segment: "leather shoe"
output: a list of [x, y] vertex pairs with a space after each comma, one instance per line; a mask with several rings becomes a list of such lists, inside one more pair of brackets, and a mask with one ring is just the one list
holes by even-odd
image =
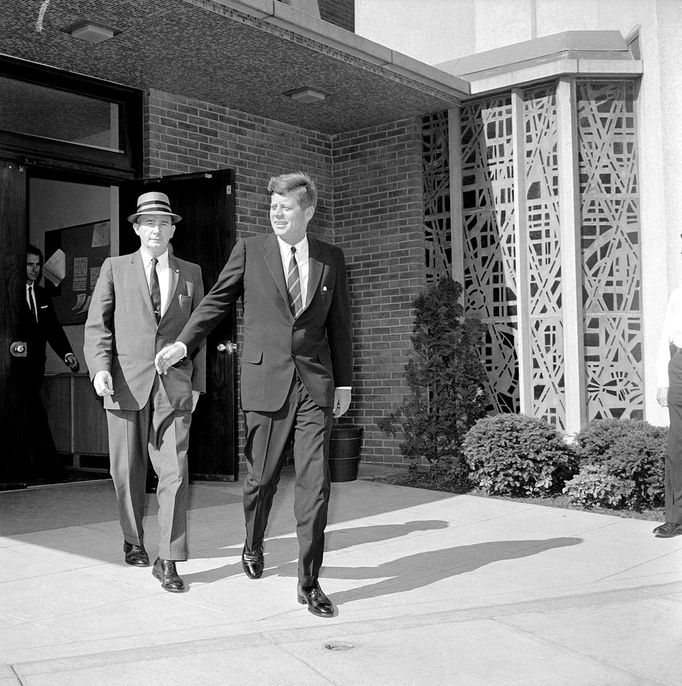
[[144, 567], [148, 567], [150, 563], [148, 555], [143, 545], [132, 544], [124, 540], [124, 544], [123, 548], [125, 556], [125, 563], [130, 565]]
[[175, 562], [157, 557], [154, 563], [152, 571], [153, 576], [160, 581], [163, 589], [175, 593], [183, 592], [186, 589], [182, 578], [177, 574]]
[[244, 571], [247, 576], [252, 579], [257, 579], [262, 576], [264, 568], [263, 546], [261, 544], [256, 546], [253, 551], [248, 551], [245, 544], [244, 546], [241, 559]]
[[299, 583], [297, 587], [297, 596], [299, 604], [307, 604], [308, 611], [317, 616], [324, 617], [332, 617], [335, 613], [335, 607], [321, 589], [317, 581], [311, 588], [302, 588]]
[[653, 531], [656, 537], [663, 538], [670, 538], [682, 534], [682, 524], [678, 524], [670, 522], [667, 522], [655, 528]]

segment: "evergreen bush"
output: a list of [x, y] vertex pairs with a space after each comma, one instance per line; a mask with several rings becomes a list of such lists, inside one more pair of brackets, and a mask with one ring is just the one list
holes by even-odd
[[426, 459], [435, 482], [459, 483], [463, 490], [466, 486], [467, 469], [461, 455], [461, 443], [466, 432], [486, 412], [486, 397], [484, 389], [485, 371], [478, 355], [478, 347], [483, 328], [477, 319], [465, 319], [460, 301], [462, 286], [449, 278], [443, 278], [436, 284], [429, 286], [414, 301], [415, 315], [412, 340], [413, 351], [405, 369], [406, 382], [409, 388], [409, 396], [398, 408], [377, 421], [378, 428], [393, 437], [401, 429], [404, 439], [400, 446], [402, 453], [416, 464]]
[[577, 461], [574, 453], [555, 429], [543, 420], [515, 414], [502, 414], [480, 419], [467, 434], [462, 446], [463, 453], [470, 470], [470, 478], [486, 493], [492, 495], [525, 496], [547, 496], [560, 491], [566, 480], [577, 471]]

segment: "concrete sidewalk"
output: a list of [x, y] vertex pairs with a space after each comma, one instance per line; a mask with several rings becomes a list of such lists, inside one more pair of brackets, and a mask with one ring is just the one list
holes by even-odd
[[[240, 483], [197, 482], [192, 485], [189, 525], [192, 560], [178, 565], [190, 592], [175, 595], [163, 591], [149, 570], [125, 566], [111, 481], [76, 483], [0, 493], [0, 686], [215, 685], [237, 684], [312, 685], [414, 684], [633, 685], [682, 683], [682, 537], [662, 541], [652, 536], [653, 522], [463, 495], [454, 495], [373, 482], [370, 468], [363, 464], [359, 481], [334, 484], [322, 587], [340, 608], [335, 619], [316, 618], [296, 603], [296, 538], [292, 511], [293, 475], [285, 473], [277, 495], [266, 542], [266, 570], [262, 580], [250, 581], [241, 571], [240, 554], [244, 538]], [[155, 557], [157, 534], [155, 497], [150, 495], [146, 527], [149, 555]]]

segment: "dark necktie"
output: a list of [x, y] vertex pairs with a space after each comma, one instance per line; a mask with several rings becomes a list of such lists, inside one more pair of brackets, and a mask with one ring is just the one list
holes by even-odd
[[31, 312], [37, 323], [38, 320], [37, 313], [35, 305], [34, 296], [33, 286], [32, 284], [28, 286], [28, 301]]
[[152, 304], [157, 323], [160, 321], [161, 315], [161, 297], [159, 281], [157, 270], [158, 259], [154, 256], [151, 261], [151, 266], [150, 287]]
[[296, 257], [296, 248], [291, 246], [291, 256], [287, 278], [287, 286], [289, 298], [289, 303], [292, 314], [296, 317], [302, 308], [302, 302], [300, 282], [300, 275]]

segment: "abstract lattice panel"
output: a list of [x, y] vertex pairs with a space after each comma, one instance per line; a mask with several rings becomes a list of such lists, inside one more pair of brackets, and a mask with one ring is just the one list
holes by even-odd
[[640, 213], [637, 170], [635, 104], [635, 84], [628, 81], [615, 82], [578, 82], [577, 99], [581, 209], [581, 238], [587, 407], [588, 419], [615, 417], [638, 418], [643, 416], [643, 363], [640, 295], [641, 281], [640, 236]]
[[464, 104], [461, 114], [463, 220], [465, 312], [479, 316], [487, 327], [484, 356], [493, 406], [499, 412], [519, 412], [518, 362], [516, 349], [517, 315], [516, 244], [514, 218], [514, 161], [511, 96], [507, 94], [495, 98]]
[[517, 327], [515, 322], [489, 321], [485, 323], [483, 355], [486, 372], [488, 397], [493, 400], [493, 405], [498, 412], [516, 413], [520, 411], [519, 402], [519, 393], [518, 356], [516, 347], [517, 335]]
[[555, 84], [544, 85], [523, 91], [524, 163], [526, 205], [525, 240], [527, 246], [528, 284], [530, 297], [529, 310], [531, 386], [531, 408], [533, 416], [547, 420], [559, 429], [565, 428], [565, 407], [561, 256], [559, 208], [558, 131]]
[[422, 120], [422, 154], [424, 203], [426, 284], [435, 283], [443, 276], [452, 274], [452, 247], [450, 201], [450, 178], [448, 132], [448, 115], [446, 111], [424, 116]]
[[605, 315], [586, 317], [584, 337], [588, 419], [621, 418], [642, 419], [644, 398], [641, 374], [642, 354], [642, 342], [641, 319], [638, 315], [632, 317]]

